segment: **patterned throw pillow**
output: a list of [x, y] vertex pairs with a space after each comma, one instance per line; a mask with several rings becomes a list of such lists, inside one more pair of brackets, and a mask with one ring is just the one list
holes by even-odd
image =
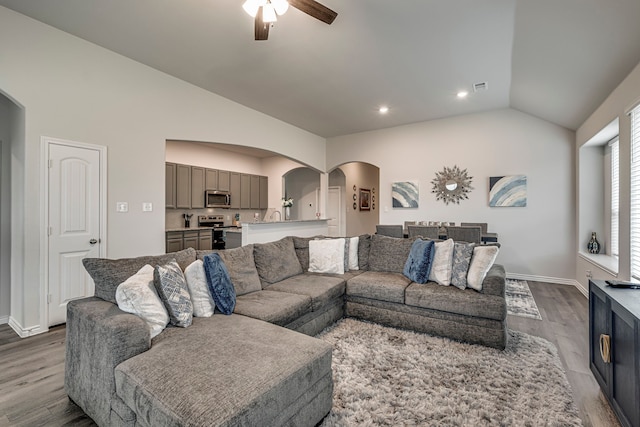
[[332, 239], [312, 240], [309, 243], [309, 272], [318, 273], [344, 274], [345, 244], [345, 238]]
[[435, 243], [435, 253], [431, 270], [429, 280], [445, 286], [449, 286], [451, 282], [452, 265], [454, 242], [452, 238], [445, 241]]
[[460, 289], [465, 289], [467, 286], [467, 275], [475, 244], [473, 243], [455, 242], [453, 256], [451, 284]]
[[203, 261], [209, 290], [215, 302], [216, 306], [223, 314], [228, 315], [232, 314], [236, 303], [236, 294], [235, 289], [231, 281], [227, 268], [218, 253], [213, 253], [204, 257]]
[[167, 264], [154, 267], [154, 286], [166, 308], [170, 318], [170, 323], [175, 326], [183, 327], [187, 327], [191, 325], [193, 317], [193, 308], [190, 296], [184, 275], [180, 267], [176, 261], [172, 260]]
[[434, 242], [430, 240], [426, 241], [418, 238], [413, 243], [408, 257], [404, 267], [403, 274], [408, 278], [417, 283], [423, 284], [427, 282], [429, 278], [432, 263], [434, 256]]
[[494, 263], [497, 257], [499, 249], [497, 246], [486, 246], [483, 245], [475, 247], [469, 268], [467, 279], [467, 286], [478, 291], [482, 291], [483, 283], [485, 277], [491, 267]]

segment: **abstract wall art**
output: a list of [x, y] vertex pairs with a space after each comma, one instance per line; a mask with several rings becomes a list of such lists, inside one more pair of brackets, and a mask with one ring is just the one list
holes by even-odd
[[489, 177], [489, 207], [525, 207], [527, 204], [527, 179], [525, 175], [510, 175], [512, 176]]
[[393, 208], [419, 208], [419, 183], [415, 181], [405, 181], [403, 182], [396, 182], [392, 183], [392, 204]]

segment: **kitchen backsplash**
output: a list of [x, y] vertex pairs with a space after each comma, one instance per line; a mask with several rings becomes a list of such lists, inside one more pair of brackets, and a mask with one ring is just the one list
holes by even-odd
[[240, 213], [240, 222], [250, 222], [254, 220], [254, 214], [257, 212], [261, 221], [265, 214], [266, 210], [254, 210], [220, 209], [214, 209], [208, 208], [206, 209], [166, 209], [165, 229], [169, 229], [184, 228], [184, 219], [183, 214], [188, 213], [193, 215], [191, 218], [191, 228], [194, 228], [198, 226], [198, 221], [197, 217], [203, 215], [224, 215], [224, 226], [231, 226], [236, 213]]

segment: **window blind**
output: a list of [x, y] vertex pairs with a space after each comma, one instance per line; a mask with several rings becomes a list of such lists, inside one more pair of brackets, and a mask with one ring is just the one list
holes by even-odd
[[617, 137], [609, 143], [611, 150], [611, 216], [610, 255], [617, 256], [619, 255], [619, 238], [618, 240], [619, 232], [619, 139]]
[[631, 276], [640, 281], [640, 104], [630, 112], [631, 122], [631, 190], [630, 199], [631, 205], [630, 209], [631, 253]]

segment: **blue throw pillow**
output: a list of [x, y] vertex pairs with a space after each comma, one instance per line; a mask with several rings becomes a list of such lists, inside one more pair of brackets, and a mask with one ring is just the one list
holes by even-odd
[[417, 283], [423, 284], [427, 282], [428, 280], [435, 252], [434, 242], [431, 239], [426, 241], [418, 238], [413, 243], [408, 257], [403, 270], [403, 274], [408, 278]]
[[236, 296], [235, 289], [232, 283], [226, 266], [217, 253], [213, 253], [205, 256], [203, 259], [204, 268], [208, 287], [216, 306], [223, 314], [229, 315], [234, 311], [236, 300]]

